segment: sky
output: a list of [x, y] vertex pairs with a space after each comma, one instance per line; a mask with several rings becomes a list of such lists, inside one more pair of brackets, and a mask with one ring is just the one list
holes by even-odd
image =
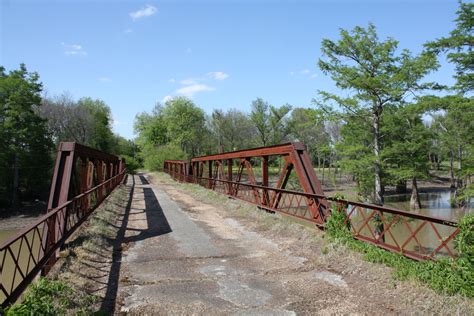
[[[326, 38], [337, 40], [340, 28], [349, 29], [374, 23], [381, 39], [391, 37], [399, 41], [399, 47], [419, 54], [426, 41], [445, 36], [454, 28], [455, 13], [458, 5], [456, 0], [353, 0], [275, 1], [265, 0], [209, 1], [131, 1], [93, 0], [45, 1], [0, 0], [0, 64], [8, 70], [17, 69], [24, 62], [29, 70], [38, 72], [48, 96], [55, 96], [67, 92], [76, 99], [87, 96], [105, 101], [112, 110], [114, 131], [130, 140], [134, 137], [133, 124], [136, 113], [151, 111], [157, 102], [163, 102], [172, 97], [181, 95], [189, 97], [209, 115], [215, 109], [238, 109], [249, 113], [252, 100], [260, 97], [276, 106], [288, 103], [296, 107], [312, 107], [311, 100], [317, 97], [318, 90], [335, 92], [343, 96], [347, 93], [336, 88], [333, 82], [318, 69], [317, 63], [321, 55], [321, 41]], [[445, 84], [452, 84], [453, 67], [441, 56], [441, 69], [426, 78]]]

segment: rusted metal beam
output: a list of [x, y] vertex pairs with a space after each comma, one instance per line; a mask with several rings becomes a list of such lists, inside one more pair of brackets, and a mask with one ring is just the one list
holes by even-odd
[[[58, 252], [67, 239], [88, 216], [123, 179], [125, 174], [125, 166], [124, 161], [115, 156], [75, 143], [60, 143], [58, 150], [53, 177], [51, 183], [50, 197], [48, 203], [48, 212], [10, 238], [0, 243], [0, 258], [4, 258], [0, 263], [1, 278], [0, 287], [0, 301], [2, 308], [7, 306], [15, 301], [40, 272], [46, 274], [57, 259]], [[6, 271], [13, 271], [12, 275], [2, 273]], [[26, 269], [24, 263], [19, 260], [27, 260]], [[106, 172], [108, 166], [111, 172]]]

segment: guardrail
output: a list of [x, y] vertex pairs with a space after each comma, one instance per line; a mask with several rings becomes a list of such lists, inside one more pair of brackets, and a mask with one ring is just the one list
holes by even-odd
[[[123, 181], [125, 174], [124, 164], [118, 157], [112, 156], [75, 143], [62, 143], [59, 147], [55, 170], [52, 183], [49, 205], [56, 205], [45, 214], [0, 244], [0, 298], [1, 306], [5, 307], [15, 302], [26, 288], [40, 273], [46, 274], [55, 262], [60, 248], [71, 235], [102, 201]], [[71, 198], [67, 198], [72, 194], [76, 195]], [[81, 193], [75, 194], [76, 190]], [[79, 177], [73, 175], [77, 173]]]
[[163, 169], [177, 180], [183, 182], [195, 183], [233, 198], [239, 199], [256, 205], [260, 208], [273, 212], [279, 212], [318, 224], [309, 207], [318, 206], [321, 200], [331, 209], [337, 209], [346, 215], [345, 223], [355, 239], [360, 240], [416, 260], [422, 260], [435, 259], [440, 256], [456, 257], [453, 240], [459, 231], [457, 223], [453, 221], [425, 215], [364, 203], [327, 197], [322, 195], [258, 185], [248, 183], [205, 177], [200, 177], [181, 173], [179, 168]]

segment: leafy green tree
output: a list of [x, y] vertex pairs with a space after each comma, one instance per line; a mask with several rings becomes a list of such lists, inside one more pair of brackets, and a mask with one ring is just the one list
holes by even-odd
[[35, 110], [41, 103], [41, 97], [42, 85], [39, 81], [39, 77], [37, 73], [28, 72], [25, 65], [21, 64], [19, 69], [6, 73], [5, 68], [0, 67], [0, 189], [0, 204], [18, 207], [20, 203], [20, 188], [26, 193], [34, 194], [42, 193], [47, 189], [51, 164], [51, 151], [52, 143], [44, 120], [36, 114]]
[[395, 108], [387, 109], [383, 121], [383, 132], [385, 136], [385, 140], [384, 147], [382, 151], [382, 160], [384, 161], [385, 171], [397, 184], [401, 182], [411, 181], [412, 193], [411, 191], [410, 207], [414, 209], [420, 209], [421, 205], [418, 187], [417, 180], [428, 178], [430, 167], [428, 157], [430, 151], [432, 139], [432, 134], [429, 128], [425, 126], [422, 120], [423, 109], [415, 103], [399, 109]]
[[92, 119], [92, 129], [91, 136], [89, 140], [88, 145], [103, 151], [107, 152], [111, 152], [114, 145], [114, 135], [112, 131], [112, 121], [111, 110], [104, 101], [97, 99], [95, 100], [89, 97], [83, 97], [78, 102], [78, 107], [84, 107], [89, 112]]
[[267, 102], [260, 98], [253, 101], [251, 106], [252, 110], [250, 115], [250, 119], [253, 123], [257, 131], [258, 139], [258, 144], [261, 146], [267, 146], [281, 143], [285, 139], [289, 132], [289, 127], [287, 117], [292, 108], [290, 105], [286, 104], [278, 108], [271, 105]]
[[[456, 188], [456, 195], [462, 196], [464, 203], [467, 198], [463, 192], [470, 192], [471, 182], [471, 178], [474, 173], [472, 162], [474, 158], [473, 146], [474, 142], [474, 126], [472, 123], [474, 120], [474, 97], [464, 97], [460, 95], [449, 95], [451, 96], [439, 97], [432, 96], [421, 98], [420, 103], [424, 105], [425, 109], [433, 113], [433, 120], [432, 125], [437, 132], [437, 135], [442, 151], [447, 154], [450, 164], [450, 172], [451, 186]], [[456, 160], [457, 166], [454, 165]]]
[[179, 145], [183, 152], [187, 153], [189, 157], [197, 155], [201, 152], [204, 139], [203, 138], [206, 132], [204, 111], [195, 105], [191, 100], [184, 97], [177, 97], [166, 102], [163, 111], [163, 119], [167, 128], [166, 137], [173, 143]]
[[325, 129], [325, 121], [324, 112], [318, 109], [304, 108], [294, 108], [289, 121], [290, 131], [292, 138], [305, 144], [311, 156], [313, 161], [316, 161], [319, 169], [324, 165], [325, 156], [330, 146], [330, 138]]
[[219, 110], [214, 110], [210, 118], [210, 124], [211, 130], [220, 148], [222, 146], [223, 151], [232, 151], [247, 148], [253, 143], [256, 135], [256, 130], [251, 121], [248, 115], [235, 109], [231, 109], [226, 112]]
[[474, 3], [468, 3], [460, 1], [458, 10], [457, 11], [456, 26], [454, 30], [450, 32], [450, 36], [441, 38], [434, 41], [430, 42], [425, 45], [428, 50], [437, 53], [447, 53], [447, 59], [455, 65], [456, 72], [455, 76], [456, 82], [455, 89], [462, 93], [472, 92], [474, 88], [474, 52], [473, 48], [474, 44]]
[[322, 40], [322, 53], [325, 58], [319, 60], [319, 66], [324, 73], [330, 75], [335, 82], [337, 87], [346, 91], [350, 95], [346, 97], [341, 97], [331, 93], [320, 91], [321, 100], [317, 102], [324, 105], [335, 103], [343, 109], [346, 114], [360, 114], [361, 109], [366, 110], [364, 114], [366, 121], [370, 123], [370, 131], [372, 135], [372, 140], [369, 146], [373, 151], [374, 203], [383, 204], [382, 170], [381, 151], [381, 120], [384, 108], [388, 106], [402, 106], [409, 93], [431, 87], [431, 84], [421, 84], [420, 80], [427, 74], [436, 69], [438, 65], [435, 55], [430, 53], [423, 53], [418, 56], [414, 56], [407, 50], [399, 51], [397, 41], [391, 38], [384, 41], [379, 40], [375, 26], [371, 24], [366, 28], [356, 27], [350, 32], [343, 29], [339, 32], [341, 37], [337, 42], [327, 39]]

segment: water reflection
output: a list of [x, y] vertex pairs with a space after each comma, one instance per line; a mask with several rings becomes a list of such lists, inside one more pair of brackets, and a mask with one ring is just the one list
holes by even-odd
[[450, 219], [456, 221], [466, 214], [474, 213], [474, 199], [471, 200], [468, 206], [461, 208], [451, 207], [451, 201], [454, 197], [454, 191], [449, 190], [441, 190], [433, 192], [419, 194], [422, 207], [420, 210], [410, 210], [409, 204], [411, 195], [409, 194], [404, 194], [389, 196], [385, 197], [385, 205], [388, 206], [400, 209], [441, 218]]

